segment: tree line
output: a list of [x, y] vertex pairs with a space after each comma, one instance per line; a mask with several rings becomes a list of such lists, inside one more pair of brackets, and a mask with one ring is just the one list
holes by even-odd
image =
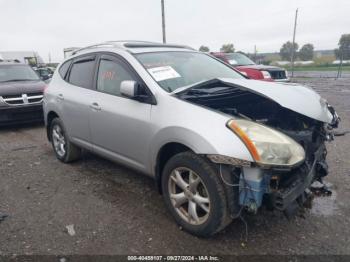
[[[309, 43], [305, 44], [299, 49], [299, 45], [297, 43], [293, 43], [288, 41], [281, 46], [279, 54], [282, 60], [290, 61], [292, 54], [294, 48], [295, 58], [297, 57], [301, 60], [305, 61], [312, 60], [314, 56], [314, 48], [313, 44]], [[338, 48], [334, 49], [334, 53], [337, 59], [350, 60], [350, 34], [343, 34], [340, 38], [338, 44]], [[220, 47], [220, 52], [230, 53], [235, 52], [234, 46], [231, 42], [227, 44], [223, 44], [221, 48]], [[210, 51], [209, 47], [203, 45], [199, 47], [199, 51], [206, 52]]]

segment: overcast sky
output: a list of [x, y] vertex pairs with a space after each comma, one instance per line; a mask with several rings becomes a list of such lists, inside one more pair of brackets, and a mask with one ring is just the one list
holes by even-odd
[[[296, 40], [299, 45], [310, 43], [314, 44], [315, 49], [332, 49], [336, 47], [341, 34], [350, 32], [350, 0], [344, 0], [214, 0], [165, 0], [166, 14], [167, 42], [186, 44], [196, 48], [203, 44], [209, 46], [212, 52], [218, 50], [223, 43], [233, 43], [236, 49], [252, 53], [256, 44], [258, 52], [273, 52], [278, 51], [282, 44], [292, 38], [295, 9], [299, 7], [299, 15]], [[155, 41], [161, 42], [161, 15], [160, 0], [0, 0], [0, 51], [31, 50], [37, 51], [46, 62], [50, 52], [53, 61], [60, 62], [63, 58], [63, 47], [82, 46], [109, 40], [118, 40], [131, 39]]]

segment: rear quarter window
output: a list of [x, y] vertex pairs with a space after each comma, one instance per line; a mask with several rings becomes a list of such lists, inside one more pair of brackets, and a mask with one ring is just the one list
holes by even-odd
[[60, 67], [59, 69], [59, 73], [62, 78], [65, 79], [66, 76], [69, 68], [72, 62], [71, 60], [64, 62]]

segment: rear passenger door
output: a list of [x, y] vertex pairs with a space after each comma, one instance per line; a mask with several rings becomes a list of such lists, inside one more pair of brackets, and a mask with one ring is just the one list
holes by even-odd
[[151, 105], [121, 96], [120, 91], [120, 86], [122, 81], [127, 80], [141, 81], [131, 67], [121, 58], [110, 55], [101, 55], [98, 64], [96, 87], [96, 94], [93, 98], [93, 107], [90, 113], [90, 121], [91, 135], [95, 151], [104, 156], [131, 166], [140, 170], [145, 170], [146, 161], [148, 160], [149, 145], [151, 137], [150, 115], [151, 109]]
[[96, 61], [96, 55], [85, 55], [74, 59], [66, 78], [67, 84], [60, 94], [58, 94], [60, 100], [64, 103], [63, 112], [63, 121], [71, 140], [80, 145], [91, 149], [91, 140], [89, 124], [89, 116], [90, 108], [95, 92], [93, 89], [94, 84]]

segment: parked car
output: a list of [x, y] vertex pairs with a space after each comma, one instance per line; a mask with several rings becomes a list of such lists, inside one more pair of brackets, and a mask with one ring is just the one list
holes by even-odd
[[229, 64], [237, 70], [251, 79], [267, 81], [286, 82], [290, 81], [288, 74], [286, 70], [282, 68], [273, 66], [260, 65], [256, 64], [250, 59], [246, 56], [240, 53], [231, 53], [215, 52], [211, 52], [212, 55]]
[[55, 67], [46, 67], [48, 71], [51, 75], [51, 78], [53, 74], [56, 69]]
[[0, 125], [6, 125], [18, 123], [34, 122], [43, 121], [43, 111], [42, 106], [43, 92], [46, 85], [29, 65], [18, 63], [14, 63], [0, 62]]
[[325, 141], [332, 140], [332, 129], [338, 126], [338, 118], [333, 108], [315, 92], [303, 86], [248, 80], [224, 63], [207, 54], [182, 46], [143, 42], [109, 42], [77, 50], [58, 67], [44, 97], [44, 112], [48, 138], [58, 159], [66, 163], [78, 159], [83, 148], [153, 177], [164, 198], [167, 207], [178, 224], [190, 233], [201, 236], [212, 235], [222, 229], [241, 214], [242, 208], [255, 214], [264, 204], [270, 208], [292, 214], [310, 198], [309, 185], [315, 180], [321, 181], [327, 173]]
[[38, 67], [40, 68], [35, 68], [35, 70], [38, 74], [40, 78], [44, 81], [47, 81], [51, 79], [53, 74], [52, 73], [51, 69], [50, 69], [46, 67]]

